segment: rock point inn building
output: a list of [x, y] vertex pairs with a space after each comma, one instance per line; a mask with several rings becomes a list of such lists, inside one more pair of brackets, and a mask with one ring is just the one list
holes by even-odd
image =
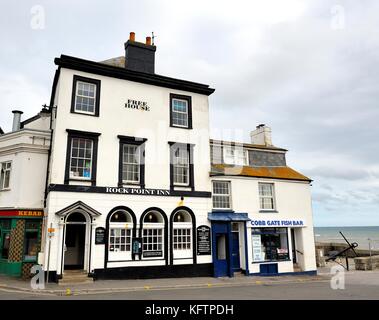
[[299, 272], [314, 274], [316, 270], [310, 187], [311, 180], [286, 165], [286, 150], [272, 145], [270, 128], [260, 124], [251, 134], [251, 143], [211, 140], [209, 133], [209, 110], [208, 97], [215, 91], [207, 85], [167, 77], [155, 74], [155, 46], [148, 37], [146, 43], [136, 42], [133, 32], [125, 45], [125, 56], [100, 62], [95, 62], [64, 55], [54, 60], [57, 67], [53, 83], [50, 104], [34, 117], [21, 121], [21, 111], [14, 110], [13, 131], [0, 134], [0, 273], [29, 277], [32, 264], [41, 264], [51, 280], [62, 281], [76, 275], [86, 278], [137, 278], [199, 276], [233, 276], [237, 271], [249, 275], [285, 274]]

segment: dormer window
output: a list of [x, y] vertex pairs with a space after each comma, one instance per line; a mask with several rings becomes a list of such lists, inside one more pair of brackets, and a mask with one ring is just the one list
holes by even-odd
[[243, 147], [229, 146], [224, 146], [223, 148], [224, 152], [223, 154], [224, 158], [224, 162], [225, 164], [238, 165], [247, 166], [248, 164], [248, 151], [242, 148]]
[[77, 113], [95, 116], [99, 116], [99, 110], [100, 88], [100, 81], [98, 80], [76, 76], [75, 74], [73, 81], [73, 91], [71, 111], [73, 113]]

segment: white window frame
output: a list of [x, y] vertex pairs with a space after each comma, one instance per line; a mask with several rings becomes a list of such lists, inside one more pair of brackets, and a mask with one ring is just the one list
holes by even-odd
[[[184, 223], [177, 222], [173, 222], [173, 233], [172, 237], [173, 241], [172, 245], [173, 249], [174, 259], [192, 258], [193, 254], [193, 235], [192, 222], [182, 222]], [[187, 234], [189, 232], [188, 234], [184, 235], [182, 233], [185, 229]], [[184, 236], [186, 241], [182, 241]], [[186, 240], [189, 235], [189, 241]], [[178, 245], [181, 245], [180, 249]], [[182, 247], [185, 245], [185, 248]], [[180, 235], [177, 233], [181, 233]]]
[[[97, 85], [93, 83], [78, 80], [77, 79], [76, 84], [75, 100], [74, 109], [75, 113], [80, 113], [92, 115], [95, 115], [96, 111], [96, 106], [97, 100], [96, 102]], [[77, 98], [79, 97], [84, 98], [88, 98], [93, 99], [94, 103], [93, 108], [93, 112], [86, 111], [80, 110], [77, 109]], [[87, 85], [94, 86], [94, 97], [79, 95], [79, 84], [83, 84]]]
[[[212, 205], [213, 209], [224, 210], [232, 210], [232, 196], [231, 185], [231, 181], [219, 180], [213, 180], [212, 183]], [[214, 196], [227, 197], [228, 197], [229, 203], [229, 207], [226, 208], [225, 206], [224, 208], [216, 207], [214, 205]], [[228, 185], [228, 194], [215, 194], [214, 190], [216, 189], [214, 187], [215, 183], [223, 183]]]
[[[132, 237], [133, 223], [119, 222], [110, 222], [109, 225], [109, 234], [108, 249], [108, 253], [109, 261], [131, 260], [132, 260]], [[119, 251], [110, 251], [112, 232], [111, 230], [120, 230], [120, 234], [122, 229], [126, 231], [130, 235], [124, 236], [128, 241], [130, 242], [124, 242], [126, 243], [124, 244], [129, 246], [129, 250]], [[121, 247], [121, 243], [120, 241], [120, 245]], [[123, 237], [122, 235], [120, 238]]]
[[[141, 162], [140, 145], [128, 144], [126, 143], [122, 145], [122, 182], [125, 184], [139, 184], [140, 182], [141, 176], [141, 172], [140, 168]], [[136, 180], [130, 180], [124, 179], [124, 166], [129, 166], [127, 165], [137, 166], [138, 174], [138, 179]], [[124, 159], [125, 151], [125, 147], [131, 147], [135, 148], [135, 153], [138, 159], [137, 158], [137, 163], [125, 162]]]
[[[173, 178], [173, 184], [177, 186], [189, 186], [190, 184], [190, 152], [187, 148], [177, 147], [173, 152]], [[187, 182], [183, 183], [184, 182], [177, 182], [176, 180], [177, 174], [175, 174], [176, 168], [179, 169], [187, 169]], [[187, 164], [183, 165], [184, 164], [179, 164], [176, 159], [180, 159], [180, 152], [182, 152], [183, 151], [186, 153], [187, 157]], [[176, 157], [175, 153], [179, 151], [179, 157]]]
[[[174, 98], [173, 97], [171, 104], [171, 112], [172, 122], [172, 126], [186, 128], [190, 127], [189, 126], [189, 113], [188, 108], [189, 110], [188, 101], [184, 99]], [[182, 125], [174, 123], [174, 113], [183, 114], [185, 114], [186, 115], [187, 125]], [[179, 111], [175, 111], [174, 108], [174, 101], [176, 101], [185, 102], [186, 106], [186, 112]]]
[[[0, 173], [0, 190], [10, 190], [11, 178], [12, 165], [12, 161], [4, 161], [6, 162], [2, 162], [0, 168], [1, 172]], [[8, 186], [5, 187], [5, 183], [7, 174], [7, 172], [9, 177], [8, 180]]]
[[[223, 146], [223, 154], [224, 162], [225, 164], [238, 165], [248, 166], [249, 164], [249, 159], [248, 150], [243, 148], [244, 147], [228, 146]], [[228, 152], [233, 155], [232, 156], [228, 155]], [[242, 161], [240, 160], [243, 159]]]
[[[276, 209], [275, 189], [275, 187], [274, 183], [266, 182], [259, 182], [258, 185], [259, 203], [260, 212], [261, 211], [275, 211]], [[261, 195], [261, 186], [264, 185], [270, 185], [271, 187], [271, 192], [272, 194], [268, 196], [266, 195]], [[272, 207], [274, 208], [262, 208], [262, 205], [261, 200], [264, 199], [272, 199]]]
[[[93, 172], [93, 166], [94, 146], [94, 140], [89, 138], [85, 138], [71, 137], [71, 146], [69, 164], [69, 173], [70, 179], [91, 180], [92, 178]], [[90, 177], [78, 176], [76, 176], [72, 175], [72, 167], [73, 151], [74, 145], [73, 140], [75, 139], [89, 141], [91, 141], [91, 148], [90, 169]], [[88, 161], [88, 159], [85, 154], [85, 151], [84, 153], [84, 157], [81, 157], [77, 156], [74, 158], [78, 160]], [[78, 147], [77, 149], [79, 150], [80, 141], [79, 143], [78, 141]], [[84, 150], [86, 151], [86, 146]]]
[[[148, 260], [152, 259], [155, 260], [160, 260], [164, 259], [164, 253], [165, 255], [164, 246], [165, 242], [164, 223], [156, 222], [158, 223], [148, 223], [144, 222], [142, 231], [142, 235], [141, 235], [143, 240], [142, 243], [142, 252], [162, 251], [162, 256], [154, 257], [143, 257], [143, 253], [142, 256], [142, 260]], [[144, 239], [145, 237], [145, 231], [147, 231], [148, 230], [160, 230], [161, 234], [161, 249], [153, 250], [146, 250], [144, 249], [145, 243]], [[155, 243], [159, 245], [159, 242]], [[151, 244], [154, 244], [153, 241]]]

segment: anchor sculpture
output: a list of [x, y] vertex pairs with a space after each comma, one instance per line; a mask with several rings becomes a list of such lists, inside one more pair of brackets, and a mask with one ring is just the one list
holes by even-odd
[[337, 261], [335, 261], [337, 257], [341, 256], [346, 252], [351, 249], [354, 253], [357, 258], [358, 256], [358, 255], [354, 249], [354, 248], [358, 247], [358, 244], [356, 242], [350, 243], [346, 238], [340, 230], [339, 234], [340, 233], [348, 245], [348, 247], [338, 252], [327, 259], [324, 261], [333, 261], [337, 263], [343, 267], [348, 271], [349, 271], [349, 267], [348, 256], [349, 255], [345, 254], [346, 262], [346, 267], [341, 264]]

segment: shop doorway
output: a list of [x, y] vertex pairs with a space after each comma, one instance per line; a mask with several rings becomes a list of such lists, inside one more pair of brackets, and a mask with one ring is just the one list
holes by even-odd
[[234, 272], [239, 271], [240, 271], [241, 267], [240, 266], [240, 252], [239, 237], [239, 233], [237, 232], [232, 232], [232, 267]]
[[292, 227], [291, 232], [291, 238], [292, 254], [292, 259], [294, 264], [297, 264], [297, 257], [296, 246], [295, 235], [295, 231]]
[[87, 222], [85, 217], [80, 213], [74, 213], [69, 215], [66, 221], [64, 249], [64, 270], [80, 270], [85, 269], [86, 255]]

